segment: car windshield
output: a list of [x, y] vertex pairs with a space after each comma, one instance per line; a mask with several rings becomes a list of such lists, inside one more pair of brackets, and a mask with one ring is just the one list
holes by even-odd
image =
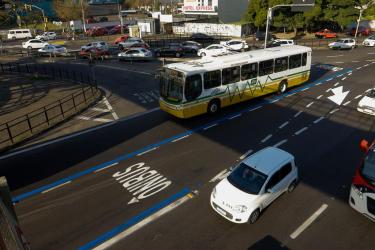
[[182, 101], [183, 95], [183, 88], [184, 76], [181, 72], [174, 70], [164, 68], [160, 76], [160, 95], [165, 98], [169, 100], [174, 102], [179, 103]]
[[339, 43], [345, 43], [345, 40], [340, 39], [335, 42]]
[[364, 163], [363, 167], [361, 171], [362, 176], [373, 185], [375, 185], [375, 148], [371, 148], [368, 152], [368, 153], [364, 161]]
[[227, 178], [230, 183], [237, 188], [247, 193], [254, 194], [259, 194], [259, 193], [267, 178], [268, 177], [264, 174], [247, 165], [243, 163], [239, 163], [241, 164], [234, 169], [234, 170]]

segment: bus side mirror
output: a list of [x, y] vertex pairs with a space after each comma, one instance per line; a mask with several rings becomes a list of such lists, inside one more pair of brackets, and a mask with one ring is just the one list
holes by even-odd
[[369, 148], [368, 141], [363, 139], [362, 141], [361, 139], [360, 145], [360, 149], [363, 151], [367, 152]]

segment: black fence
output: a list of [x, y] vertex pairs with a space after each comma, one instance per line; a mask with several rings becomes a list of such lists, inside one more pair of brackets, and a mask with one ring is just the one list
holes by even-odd
[[73, 71], [64, 70], [60, 68], [50, 67], [34, 64], [0, 64], [0, 73], [6, 73], [29, 74], [33, 77], [42, 78], [49, 78], [73, 81], [80, 86], [79, 90], [65, 97], [38, 109], [7, 122], [0, 124], [0, 152], [8, 149], [52, 127], [81, 112], [89, 106], [95, 103], [101, 97], [101, 92], [97, 87], [94, 77]]

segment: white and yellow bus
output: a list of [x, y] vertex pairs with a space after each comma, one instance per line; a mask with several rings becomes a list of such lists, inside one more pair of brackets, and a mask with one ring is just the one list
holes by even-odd
[[202, 59], [186, 62], [169, 64], [164, 66], [160, 74], [160, 105], [161, 109], [179, 118], [187, 118], [206, 113], [216, 113], [220, 108], [261, 96], [275, 92], [283, 93], [289, 88], [304, 83], [309, 79], [311, 66], [311, 48], [302, 46], [293, 45], [291, 46], [277, 47]]

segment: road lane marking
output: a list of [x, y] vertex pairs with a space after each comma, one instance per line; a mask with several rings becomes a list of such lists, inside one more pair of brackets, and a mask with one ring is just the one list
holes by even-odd
[[254, 111], [263, 107], [264, 106], [257, 106], [259, 107], [255, 107], [253, 108], [248, 110], [248, 112]]
[[361, 97], [362, 97], [362, 95], [358, 95], [353, 99], [357, 99]]
[[315, 120], [314, 121], [313, 123], [316, 124], [318, 123], [326, 117], [321, 117]]
[[209, 182], [214, 182], [219, 181], [223, 179], [228, 175], [230, 171], [229, 171], [226, 169], [223, 170], [212, 178]]
[[340, 55], [337, 55], [325, 56], [329, 58], [341, 57], [345, 55], [342, 54], [338, 54]]
[[70, 181], [66, 181], [68, 182], [65, 182], [59, 185], [53, 187], [49, 189], [45, 190], [42, 192], [40, 193], [44, 194], [51, 191], [63, 186], [67, 185], [68, 184], [72, 182]]
[[78, 248], [80, 250], [85, 250], [94, 249], [99, 250], [111, 248], [115, 244], [132, 233], [136, 231], [149, 223], [159, 218], [163, 215], [167, 213], [176, 208], [194, 196], [188, 194], [192, 193], [188, 188], [184, 188], [183, 190], [158, 203], [155, 205], [124, 222], [124, 223], [101, 235], [97, 238]]
[[348, 76], [352, 75], [352, 72], [350, 72], [349, 71]]
[[262, 144], [263, 143], [270, 139], [272, 136], [272, 134], [267, 135], [264, 139], [261, 140]]
[[343, 81], [347, 79], [347, 77], [343, 77], [341, 80]]
[[343, 64], [345, 62], [339, 61], [338, 62], [334, 62], [334, 63], [339, 64]]
[[155, 150], [159, 148], [160, 147], [156, 147], [152, 148], [141, 153], [137, 154], [137, 156], [141, 156], [145, 154]]
[[324, 92], [328, 92], [327, 93], [331, 91], [333, 89], [331, 88], [328, 89]]
[[172, 141], [172, 142], [176, 142], [184, 139], [190, 136], [190, 134], [183, 136]]
[[320, 95], [316, 98], [319, 99], [324, 96], [322, 95]]
[[348, 101], [342, 105], [345, 106], [349, 104], [350, 102], [351, 104], [351, 101]]
[[236, 118], [242, 116], [241, 112], [240, 114], [235, 115], [227, 119], [231, 120]]
[[119, 118], [117, 114], [114, 110], [112, 106], [110, 104], [107, 98], [105, 96], [103, 99], [103, 103], [107, 106], [108, 110], [110, 110], [111, 113], [114, 119], [114, 120], [118, 120]]
[[111, 122], [114, 120], [102, 118], [93, 118], [93, 116], [91, 117], [85, 116], [79, 115], [81, 116], [77, 116], [76, 119], [84, 120], [88, 121], [92, 120], [91, 121], [101, 122], [106, 123]]
[[311, 102], [305, 106], [308, 108], [313, 104], [315, 103], [313, 102], [315, 101]]
[[292, 93], [290, 94], [289, 94], [285, 97], [289, 97], [295, 95], [297, 93]]
[[362, 68], [363, 67], [357, 67], [356, 69], [358, 70]]
[[339, 74], [339, 75], [335, 77], [338, 78], [339, 78], [343, 76], [343, 74]]
[[307, 127], [305, 127], [301, 129], [296, 132], [295, 131], [295, 135], [299, 135], [300, 134], [309, 128]]
[[375, 54], [375, 52], [368, 52], [368, 54], [372, 54], [370, 55]]
[[110, 110], [109, 109], [105, 109], [94, 107], [95, 108], [91, 108], [91, 110], [99, 112], [106, 113], [110, 112]]
[[334, 86], [336, 86], [340, 84], [340, 82], [338, 82], [333, 85]]
[[320, 85], [324, 82], [320, 82], [316, 84], [316, 86]]
[[328, 113], [331, 114], [332, 114], [340, 110], [341, 109], [337, 108], [332, 110]]
[[362, 66], [365, 67], [369, 66], [369, 64], [365, 64], [365, 65]]
[[294, 117], [298, 117], [302, 112], [303, 114], [303, 111], [301, 111], [297, 112], [294, 116]]
[[303, 89], [302, 88], [301, 92], [308, 90], [309, 88], [308, 87]]
[[313, 214], [299, 227], [290, 235], [290, 238], [295, 239], [307, 228], [325, 211], [326, 210], [328, 206], [327, 204], [324, 204]]
[[208, 126], [204, 128], [203, 129], [203, 130], [207, 130], [218, 125], [216, 122], [215, 124]]
[[114, 163], [113, 163], [109, 165], [102, 168], [98, 169], [94, 171], [95, 173], [100, 172], [111, 167], [119, 164], [120, 163], [116, 162]]
[[354, 63], [358, 63], [360, 61], [354, 61], [356, 60], [352, 61]]
[[325, 81], [327, 82], [333, 80], [333, 78], [330, 78]]
[[284, 144], [289, 140], [285, 139], [279, 142], [272, 146], [274, 147], [278, 147]]
[[[274, 103], [280, 100], [281, 99], [276, 99], [268, 102], [271, 104]], [[305, 90], [300, 90], [303, 91]]]
[[369, 60], [365, 60], [368, 62], [375, 62], [375, 59], [367, 59]]
[[285, 122], [279, 126], [279, 129], [281, 129], [288, 125], [289, 123], [289, 121]]
[[242, 155], [240, 156], [240, 160], [243, 160], [244, 159], [254, 151], [250, 149], [251, 150], [249, 150]]

